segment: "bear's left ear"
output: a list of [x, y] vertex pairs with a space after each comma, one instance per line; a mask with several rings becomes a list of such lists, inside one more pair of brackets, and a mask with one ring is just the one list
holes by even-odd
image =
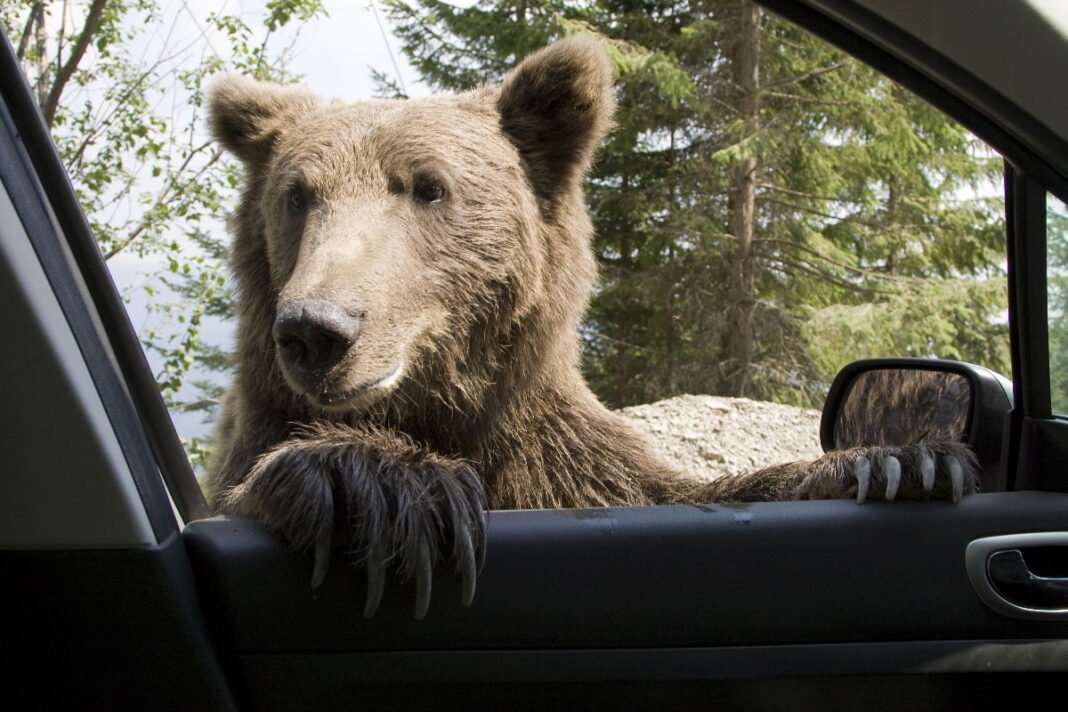
[[597, 145], [611, 127], [615, 105], [612, 70], [606, 53], [595, 41], [576, 37], [559, 41], [529, 56], [505, 78], [497, 100], [502, 129], [519, 151], [527, 167], [529, 177], [538, 195], [549, 200], [569, 188], [586, 173]]
[[307, 91], [254, 80], [235, 75], [228, 75], [215, 80], [208, 94], [208, 114], [211, 133], [223, 146], [251, 167], [262, 165], [271, 154], [279, 132], [301, 113], [319, 102], [313, 95]]

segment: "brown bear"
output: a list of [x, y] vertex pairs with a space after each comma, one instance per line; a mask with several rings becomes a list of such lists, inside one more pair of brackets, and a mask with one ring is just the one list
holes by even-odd
[[245, 188], [232, 223], [238, 323], [236, 371], [221, 414], [209, 484], [216, 511], [256, 517], [296, 549], [316, 548], [313, 586], [321, 582], [335, 529], [369, 573], [368, 616], [377, 608], [387, 567], [417, 580], [416, 616], [426, 613], [433, 565], [448, 561], [462, 578], [465, 603], [470, 601], [484, 552], [485, 508], [558, 508], [841, 497], [956, 498], [974, 487], [974, 462], [962, 445], [856, 449], [711, 482], [688, 478], [655, 459], [643, 438], [595, 398], [580, 375], [578, 329], [596, 279], [591, 226], [581, 185], [597, 146], [613, 123], [613, 75], [605, 53], [591, 40], [567, 39], [531, 55], [498, 86], [439, 98], [325, 104], [306, 92], [229, 76], [215, 83], [210, 96], [210, 125], [217, 140], [245, 164]]

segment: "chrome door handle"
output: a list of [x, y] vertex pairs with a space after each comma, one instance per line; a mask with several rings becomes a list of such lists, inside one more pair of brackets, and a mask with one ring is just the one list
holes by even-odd
[[1064, 559], [1068, 562], [1068, 532], [1044, 532], [990, 537], [971, 541], [966, 550], [965, 561], [967, 574], [978, 596], [992, 609], [1007, 616], [1038, 619], [1068, 619], [1068, 578], [1039, 576], [1029, 569], [1023, 552], [1030, 547], [1064, 547]]

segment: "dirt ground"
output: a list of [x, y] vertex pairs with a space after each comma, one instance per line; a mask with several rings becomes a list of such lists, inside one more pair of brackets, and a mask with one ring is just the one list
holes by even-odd
[[820, 411], [746, 399], [698, 395], [684, 395], [654, 403], [624, 408], [619, 411], [650, 437], [660, 456], [684, 471], [710, 478], [746, 471], [782, 462], [814, 459], [822, 454], [819, 439]]

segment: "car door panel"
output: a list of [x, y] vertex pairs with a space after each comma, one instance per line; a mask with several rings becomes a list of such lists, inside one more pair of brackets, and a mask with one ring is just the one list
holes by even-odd
[[228, 711], [238, 709], [210, 628], [199, 606], [188, 559], [176, 532], [161, 544], [136, 548], [0, 550], [0, 580], [5, 581], [4, 601], [5, 699], [9, 709], [55, 710], [70, 709]]
[[[420, 622], [411, 616], [415, 587], [391, 581], [378, 613], [369, 621], [361, 616], [365, 585], [363, 572], [338, 556], [321, 589], [310, 588], [311, 555], [284, 551], [270, 533], [249, 520], [219, 518], [191, 523], [183, 532], [207, 608], [233, 657], [232, 671], [257, 710], [335, 708], [362, 702], [390, 709], [481, 704], [496, 696], [513, 706], [532, 696], [543, 703], [608, 705], [641, 710], [642, 700], [671, 699], [678, 708], [699, 708], [712, 698], [763, 700], [770, 708], [812, 693], [826, 710], [864, 703], [872, 688], [896, 687], [897, 702], [951, 699], [988, 703], [1007, 688], [993, 685], [992, 673], [1068, 672], [1068, 621], [1028, 621], [999, 615], [984, 604], [968, 580], [964, 553], [971, 541], [997, 534], [1037, 531], [1068, 531], [1068, 495], [1022, 492], [972, 496], [960, 504], [812, 502], [490, 513], [487, 561], [473, 606], [464, 609], [453, 573], [437, 571], [429, 615]], [[1053, 678], [1037, 677], [1027, 684], [1052, 684]]]
[[965, 551], [970, 541], [994, 535], [1041, 531], [1068, 531], [1068, 495], [1024, 492], [972, 496], [957, 506], [939, 503], [855, 503], [836, 501], [490, 513], [487, 560], [472, 607], [462, 608], [457, 578], [451, 571], [437, 571], [430, 611], [425, 621], [411, 618], [415, 587], [389, 583], [381, 611], [370, 621], [358, 615], [366, 589], [363, 572], [338, 556], [324, 585], [310, 588], [311, 556], [285, 553], [270, 534], [246, 519], [214, 519], [191, 523], [183, 533], [204, 592], [235, 653], [336, 652], [411, 650], [557, 649], [812, 644], [887, 641], [1068, 637], [1068, 621], [1041, 622], [1006, 619], [984, 605], [971, 586], [965, 567]]

